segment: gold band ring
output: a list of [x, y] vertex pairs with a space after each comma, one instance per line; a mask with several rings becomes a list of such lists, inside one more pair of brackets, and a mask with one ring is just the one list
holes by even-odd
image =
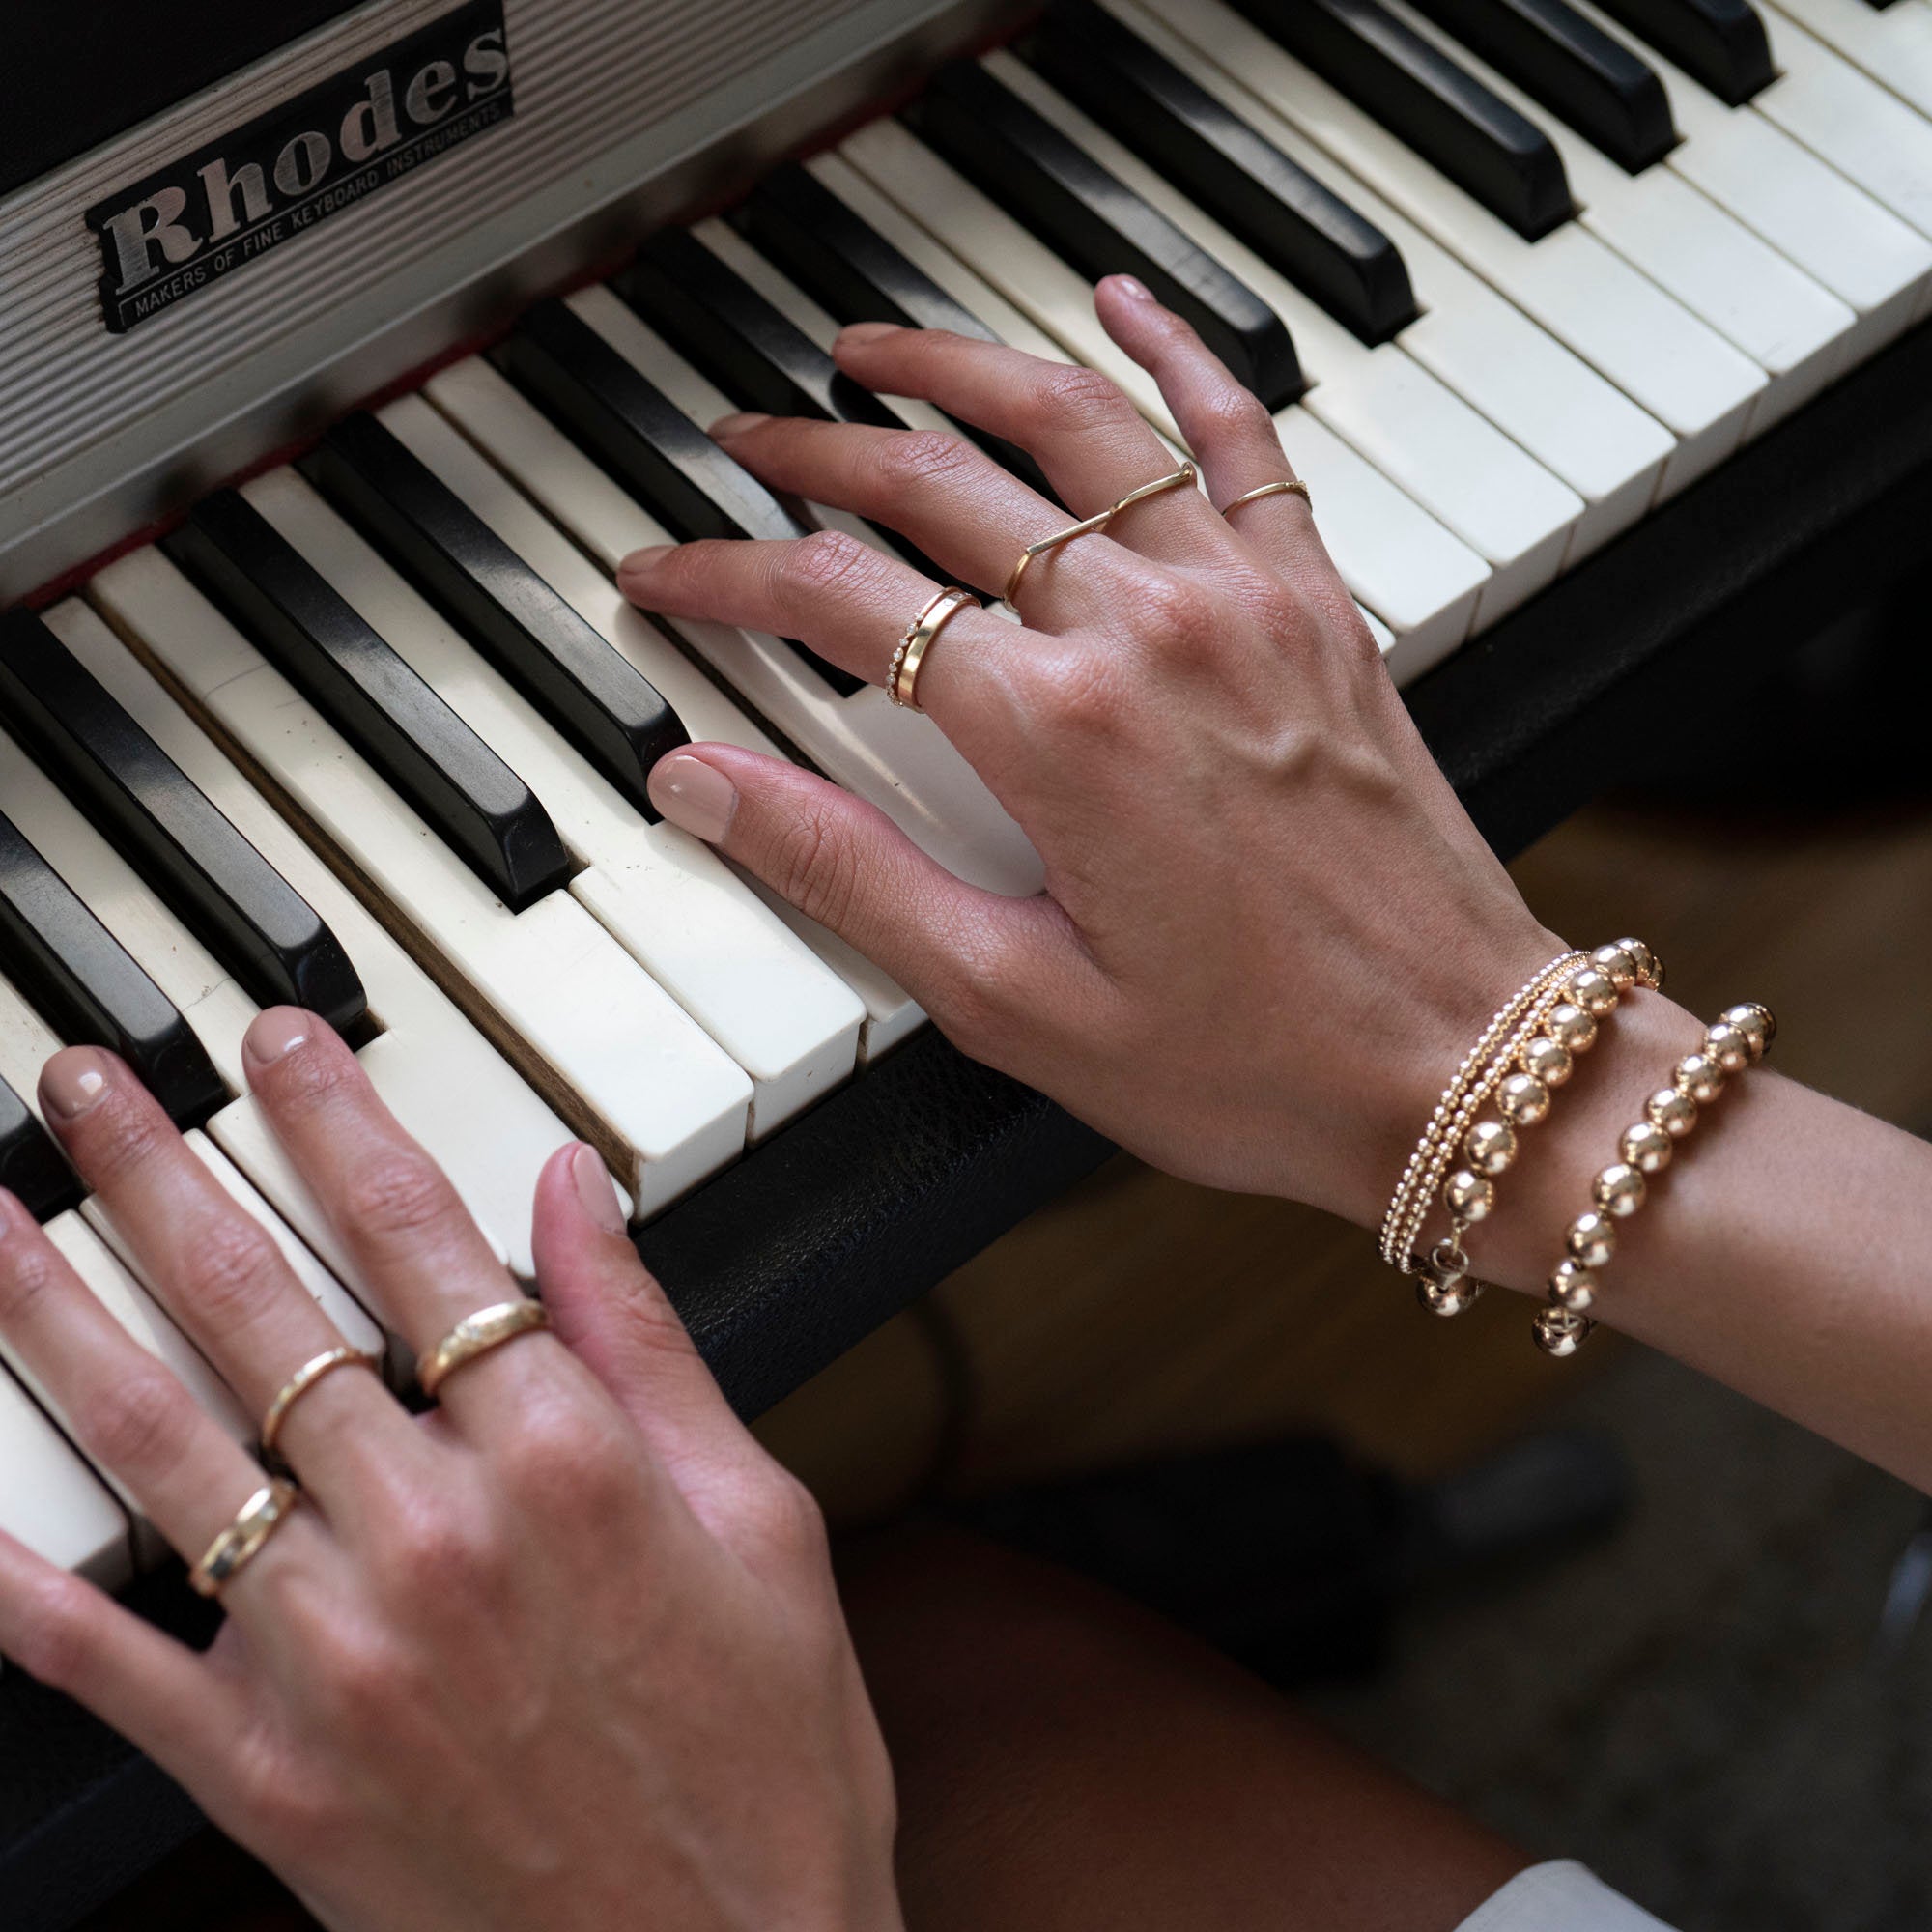
[[1016, 597], [1026, 571], [1035, 557], [1080, 537], [1104, 531], [1118, 515], [1143, 499], [1180, 487], [1192, 487], [1198, 482], [1198, 472], [1192, 461], [1186, 461], [1176, 470], [1129, 492], [1108, 508], [1024, 548], [1016, 560], [1002, 594], [1002, 602], [1017, 616]]
[[924, 657], [948, 621], [963, 608], [982, 609], [978, 596], [958, 586], [947, 586], [930, 599], [902, 635], [891, 661], [885, 689], [893, 705], [922, 711], [916, 697], [916, 687]]
[[549, 1312], [535, 1300], [522, 1299], [490, 1306], [461, 1321], [445, 1337], [417, 1359], [417, 1376], [424, 1397], [433, 1397], [455, 1371], [520, 1336], [551, 1327]]
[[1269, 496], [1290, 494], [1297, 495], [1312, 508], [1312, 496], [1306, 483], [1299, 479], [1283, 479], [1264, 484], [1241, 494], [1222, 508], [1221, 513], [1225, 519], [1236, 508]]
[[284, 1384], [270, 1403], [261, 1427], [260, 1440], [264, 1461], [273, 1462], [277, 1456], [277, 1442], [289, 1414], [298, 1400], [333, 1371], [350, 1365], [377, 1369], [380, 1357], [343, 1345], [322, 1352], [303, 1364]]
[[294, 1482], [274, 1478], [252, 1495], [187, 1576], [191, 1588], [202, 1597], [213, 1597], [237, 1577], [263, 1548], [293, 1509], [300, 1494]]

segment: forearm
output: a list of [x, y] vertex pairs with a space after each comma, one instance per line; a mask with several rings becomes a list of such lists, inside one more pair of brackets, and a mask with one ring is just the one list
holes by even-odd
[[[1647, 1203], [1619, 1226], [1618, 1253], [1604, 1270], [1594, 1315], [1864, 1456], [1923, 1490], [1932, 1488], [1932, 1147], [1897, 1129], [1759, 1067], [1732, 1078], [1662, 1172], [1650, 1178]], [[1616, 1157], [1617, 1138], [1701, 1034], [1702, 1022], [1662, 995], [1628, 996], [1536, 1129], [1498, 1189], [1498, 1209], [1467, 1240], [1477, 1273], [1541, 1296], [1570, 1219], [1590, 1205], [1590, 1178]]]

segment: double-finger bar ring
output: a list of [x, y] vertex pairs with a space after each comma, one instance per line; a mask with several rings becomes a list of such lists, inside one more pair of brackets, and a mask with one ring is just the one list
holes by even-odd
[[295, 1372], [278, 1391], [266, 1412], [259, 1435], [264, 1460], [272, 1465], [278, 1459], [278, 1440], [289, 1415], [298, 1402], [324, 1378], [337, 1369], [351, 1366], [377, 1369], [379, 1356], [343, 1345], [315, 1355]]
[[1297, 495], [1312, 508], [1312, 496], [1306, 483], [1299, 479], [1281, 479], [1261, 485], [1238, 496], [1224, 506], [1221, 512], [1224, 519], [1238, 507], [1269, 496], [1290, 494]]
[[904, 631], [891, 660], [885, 689], [893, 705], [922, 711], [916, 696], [918, 679], [925, 655], [947, 622], [963, 608], [981, 609], [980, 601], [972, 593], [957, 586], [948, 586], [929, 600]]
[[1180, 487], [1192, 487], [1198, 482], [1198, 472], [1192, 461], [1186, 461], [1176, 470], [1133, 490], [1106, 509], [1026, 547], [1018, 556], [1004, 588], [1001, 601], [1017, 616], [1016, 597], [1026, 572], [1035, 557], [1083, 536], [1103, 532], [1117, 516], [1143, 499]]
[[188, 1573], [189, 1585], [201, 1597], [213, 1597], [253, 1560], [291, 1513], [300, 1495], [295, 1483], [279, 1478], [270, 1481], [251, 1496], [228, 1526], [213, 1540], [205, 1555]]
[[424, 1397], [435, 1397], [445, 1380], [459, 1369], [524, 1334], [550, 1328], [549, 1312], [535, 1300], [522, 1299], [492, 1305], [465, 1319], [417, 1359], [417, 1377]]

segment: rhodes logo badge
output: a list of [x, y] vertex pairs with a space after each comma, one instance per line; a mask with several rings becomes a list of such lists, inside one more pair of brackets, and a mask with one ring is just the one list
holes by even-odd
[[118, 333], [129, 330], [509, 117], [513, 110], [511, 64], [500, 0], [473, 0], [410, 35], [367, 55], [275, 108], [124, 188], [86, 212], [86, 224], [99, 238], [104, 265], [99, 286], [106, 327]]

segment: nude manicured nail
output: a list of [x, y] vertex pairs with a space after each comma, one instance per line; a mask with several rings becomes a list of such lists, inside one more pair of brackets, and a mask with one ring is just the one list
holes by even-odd
[[579, 1144], [571, 1157], [572, 1178], [581, 1203], [588, 1218], [605, 1233], [613, 1236], [624, 1234], [624, 1216], [612, 1180], [597, 1151], [586, 1144]]
[[250, 1025], [243, 1041], [244, 1058], [253, 1066], [267, 1068], [305, 1043], [313, 1032], [312, 1016], [300, 1009], [290, 1007], [265, 1009]]
[[689, 753], [672, 753], [660, 760], [648, 776], [647, 790], [652, 803], [668, 822], [706, 841], [716, 843], [725, 838], [739, 799], [735, 787], [723, 772]]
[[106, 1057], [94, 1047], [81, 1046], [65, 1049], [51, 1058], [43, 1068], [40, 1083], [41, 1097], [47, 1110], [66, 1122], [78, 1119], [106, 1095], [112, 1075]]
[[729, 413], [711, 424], [707, 433], [714, 440], [743, 434], [772, 419], [767, 413], [749, 412]]
[[900, 331], [900, 326], [886, 322], [868, 321], [849, 325], [840, 331], [835, 346], [864, 346]]
[[1153, 299], [1151, 291], [1138, 279], [1128, 274], [1118, 273], [1109, 277], [1110, 282], [1128, 298], [1137, 301], [1150, 301]]
[[651, 567], [673, 552], [679, 546], [667, 544], [641, 548], [624, 556], [618, 563], [617, 574], [620, 580], [628, 576], [638, 576], [647, 574]]

